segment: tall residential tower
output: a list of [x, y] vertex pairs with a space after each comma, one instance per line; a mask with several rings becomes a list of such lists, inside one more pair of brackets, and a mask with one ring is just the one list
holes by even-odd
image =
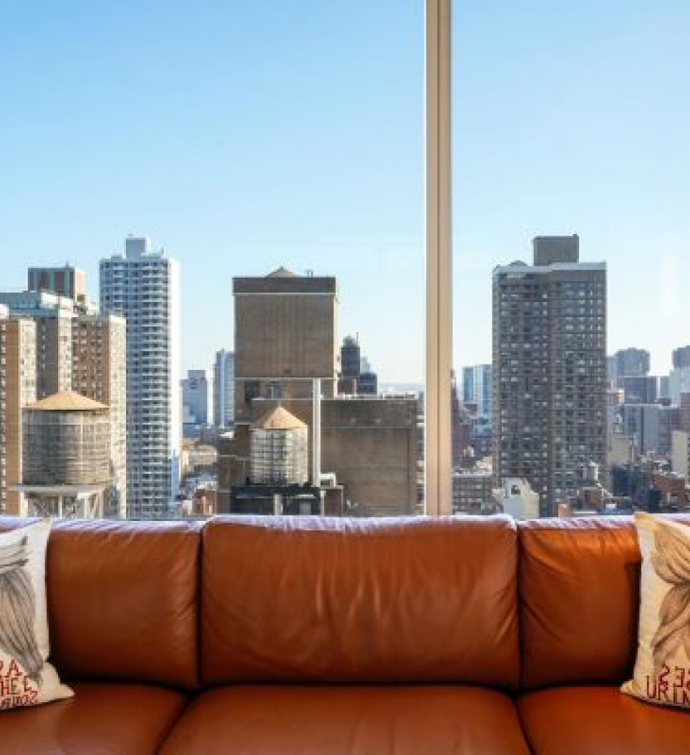
[[179, 485], [179, 461], [181, 437], [180, 358], [180, 311], [179, 264], [167, 256], [163, 250], [153, 251], [147, 238], [127, 237], [124, 254], [116, 254], [100, 262], [100, 299], [102, 312], [122, 315], [127, 321], [127, 441], [128, 513], [131, 518], [161, 518], [170, 516]]
[[519, 261], [493, 270], [493, 364], [494, 474], [499, 483], [506, 478], [526, 478], [541, 498], [541, 515], [553, 515], [557, 503], [576, 492], [585, 466], [593, 461], [603, 469], [606, 462], [606, 263], [583, 263], [579, 261], [579, 239], [574, 237], [538, 237], [534, 241], [534, 266]]

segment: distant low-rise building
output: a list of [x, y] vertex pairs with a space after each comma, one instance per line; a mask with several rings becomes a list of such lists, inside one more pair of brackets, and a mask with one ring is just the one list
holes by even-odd
[[522, 520], [538, 518], [540, 514], [540, 495], [532, 489], [528, 481], [523, 478], [506, 478], [501, 486], [493, 490], [493, 499], [496, 505], [496, 513], [505, 513], [518, 520]]
[[492, 475], [490, 469], [484, 469], [475, 467], [470, 469], [456, 469], [453, 473], [453, 514], [477, 514], [494, 513], [494, 501], [492, 496], [493, 484]]

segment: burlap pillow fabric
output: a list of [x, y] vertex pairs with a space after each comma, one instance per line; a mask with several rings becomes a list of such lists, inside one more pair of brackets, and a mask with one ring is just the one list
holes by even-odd
[[72, 696], [73, 692], [61, 683], [53, 666], [47, 662], [49, 647], [45, 577], [46, 548], [50, 531], [50, 522], [44, 521], [0, 535], [0, 710], [36, 705]]
[[649, 702], [682, 707], [690, 709], [690, 526], [638, 512], [635, 517], [642, 556], [641, 593], [637, 657], [633, 679], [623, 685], [622, 691]]

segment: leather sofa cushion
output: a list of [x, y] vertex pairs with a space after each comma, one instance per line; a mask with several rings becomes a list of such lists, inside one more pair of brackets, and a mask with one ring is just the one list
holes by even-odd
[[[54, 521], [47, 552], [47, 591], [52, 661], [62, 676], [86, 680], [148, 682], [193, 688], [198, 684], [197, 591], [200, 536], [198, 526], [186, 523], [117, 522], [98, 520], [66, 521]], [[0, 522], [0, 529], [16, 527], [30, 520], [14, 519]]]
[[174, 729], [162, 751], [162, 755], [225, 755], [233, 752], [248, 755], [417, 755], [424, 753], [441, 755], [529, 755], [513, 703], [502, 693], [480, 688], [444, 686], [392, 686], [385, 687], [339, 686], [241, 686], [220, 688], [203, 693], [192, 703]]
[[690, 752], [690, 715], [685, 711], [661, 707], [641, 702], [621, 693], [617, 687], [605, 687], [586, 686], [558, 688], [529, 693], [518, 700], [518, 708], [524, 732], [535, 755], [677, 755]]
[[515, 687], [519, 673], [516, 578], [517, 539], [514, 522], [506, 517], [467, 519], [393, 519], [241, 518], [214, 519], [203, 528], [202, 605], [202, 680], [211, 684], [254, 681], [329, 682], [444, 681]]
[[[519, 524], [520, 561], [519, 575], [522, 663], [522, 688], [529, 689], [552, 685], [604, 683], [619, 684], [630, 677], [636, 654], [639, 605], [640, 551], [632, 517], [601, 517], [597, 518], [530, 520]], [[679, 516], [677, 520], [690, 522], [690, 517]]]
[[632, 519], [615, 517], [608, 519], [552, 519], [524, 522], [519, 525], [520, 553], [519, 579], [521, 604], [522, 686], [527, 689], [549, 685], [575, 683], [621, 683], [629, 674], [635, 655], [639, 592], [640, 554]]
[[75, 691], [75, 697], [41, 706], [12, 710], [0, 714], [0, 752], [27, 755], [151, 755], [157, 752], [170, 729], [185, 707], [186, 697], [182, 693], [163, 688], [133, 684], [70, 682]]

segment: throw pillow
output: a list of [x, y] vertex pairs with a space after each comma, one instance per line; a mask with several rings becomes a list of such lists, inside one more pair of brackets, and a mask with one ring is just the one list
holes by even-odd
[[635, 517], [642, 555], [641, 594], [637, 656], [633, 679], [623, 685], [622, 691], [649, 702], [682, 707], [690, 709], [690, 526], [639, 512]]
[[45, 577], [45, 564], [47, 544], [50, 531], [50, 521], [42, 521], [23, 528], [0, 534], [0, 710], [35, 705], [72, 696], [73, 692], [61, 683], [53, 666], [47, 662], [49, 647]]

